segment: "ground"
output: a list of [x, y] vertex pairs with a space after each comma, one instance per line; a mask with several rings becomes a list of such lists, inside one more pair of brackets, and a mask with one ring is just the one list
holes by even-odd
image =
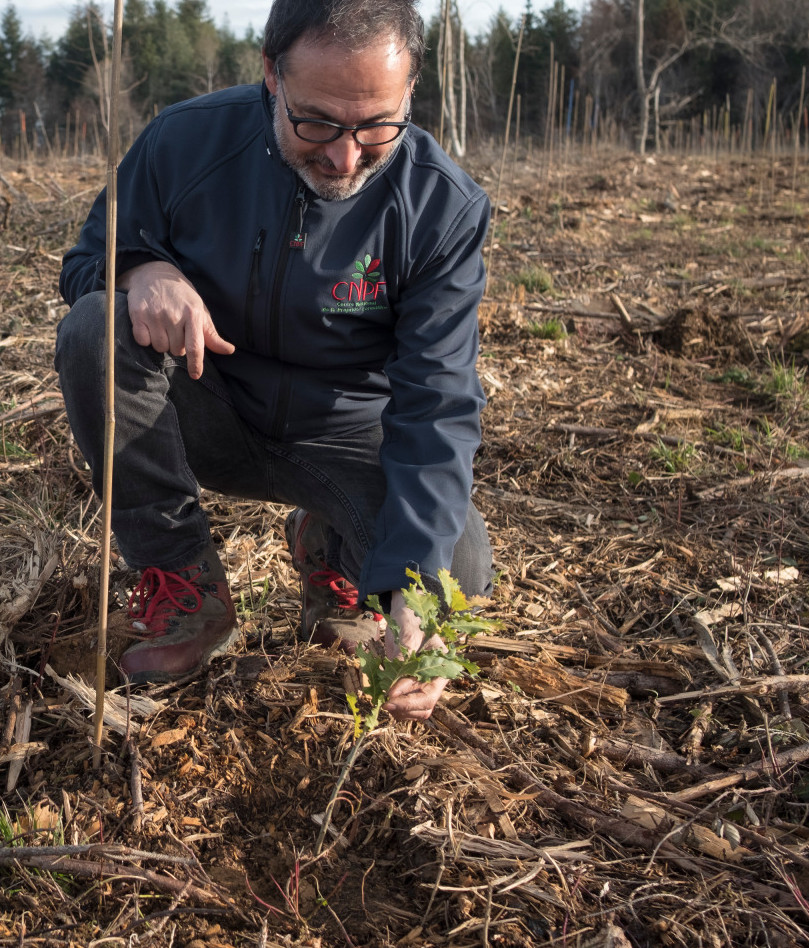
[[[347, 776], [323, 851], [315, 853], [319, 822], [352, 744], [353, 724], [345, 698], [353, 660], [298, 643], [299, 589], [283, 539], [284, 508], [205, 497], [229, 575], [243, 635], [238, 649], [189, 682], [139, 695], [109, 691], [102, 752], [95, 761], [93, 738], [102, 531], [84, 463], [71, 441], [51, 362], [56, 323], [65, 310], [57, 290], [59, 265], [105, 176], [100, 161], [0, 165], [3, 241], [0, 251], [0, 639], [3, 643], [0, 844], [0, 945], [317, 946], [784, 946], [809, 943], [807, 631], [809, 424], [807, 278], [809, 183], [805, 156], [572, 154], [475, 155], [465, 163], [496, 203], [482, 313], [480, 373], [489, 400], [476, 468], [476, 499], [491, 532], [498, 581], [486, 615], [502, 627], [468, 646], [481, 674], [452, 684], [431, 723], [403, 726], [383, 717]], [[133, 579], [113, 550], [107, 684], [118, 685], [114, 661], [121, 649], [119, 610]]]

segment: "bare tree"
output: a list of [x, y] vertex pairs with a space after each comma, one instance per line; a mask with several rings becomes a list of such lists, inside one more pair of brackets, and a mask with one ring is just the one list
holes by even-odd
[[[635, 24], [635, 78], [640, 107], [637, 146], [640, 154], [644, 154], [648, 143], [651, 111], [654, 102], [658, 123], [661, 86], [664, 75], [687, 54], [699, 48], [714, 47], [721, 44], [733, 50], [750, 63], [759, 58], [763, 49], [772, 44], [777, 34], [776, 21], [790, 17], [788, 12], [801, 5], [793, 2], [783, 3], [778, 0], [767, 0], [767, 5], [761, 5], [761, 0], [735, 3], [730, 13], [716, 0], [673, 0], [667, 7], [675, 16], [669, 21], [666, 38], [652, 50], [646, 38], [645, 23], [645, 0], [634, 0]], [[668, 112], [676, 112], [692, 100], [695, 95], [686, 94], [669, 103]]]
[[[84, 87], [88, 96], [96, 101], [101, 124], [105, 132], [109, 135], [110, 123], [110, 100], [112, 77], [112, 59], [107, 26], [97, 10], [88, 5], [86, 12], [90, 54], [92, 59], [92, 70], [88, 70], [84, 80]], [[132, 121], [133, 113], [129, 94], [143, 79], [128, 83], [127, 88], [121, 88], [118, 93], [119, 102], [118, 111], [128, 122]], [[100, 60], [95, 47], [94, 31], [92, 22], [93, 18], [97, 19], [102, 45]], [[121, 65], [127, 73], [131, 74], [131, 65], [127, 62]]]
[[[440, 139], [443, 146], [446, 131], [449, 137], [451, 151], [457, 157], [463, 157], [466, 152], [466, 125], [467, 73], [465, 61], [465, 34], [457, 4], [449, 0], [442, 0], [442, 20], [438, 48], [438, 74], [442, 100], [442, 106]], [[457, 36], [457, 53], [453, 36]]]

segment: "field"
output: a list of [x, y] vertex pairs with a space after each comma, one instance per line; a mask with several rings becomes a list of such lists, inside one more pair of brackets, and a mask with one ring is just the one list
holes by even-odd
[[[386, 718], [366, 743], [343, 788], [325, 850], [315, 853], [318, 824], [352, 742], [353, 727], [345, 696], [350, 660], [296, 642], [300, 595], [283, 539], [284, 509], [207, 495], [206, 501], [227, 565], [244, 635], [240, 647], [194, 680], [143, 694], [109, 693], [101, 768], [93, 767], [92, 727], [101, 532], [83, 461], [71, 442], [51, 361], [55, 327], [64, 310], [57, 291], [59, 265], [104, 178], [102, 164], [0, 165], [0, 306], [0, 714], [0, 945], [281, 947], [528, 946], [789, 946], [809, 943], [809, 505], [805, 496], [809, 471], [809, 180], [803, 156], [637, 156], [606, 152], [546, 161], [532, 153], [508, 162], [500, 185], [500, 155], [475, 155], [468, 167], [497, 199], [487, 294], [481, 310], [481, 377], [489, 399], [477, 467], [477, 501], [489, 525], [498, 573], [494, 599], [484, 613], [502, 627], [469, 647], [480, 677], [455, 683], [427, 725], [398, 725]], [[119, 607], [134, 576], [114, 556], [111, 596]], [[108, 683], [122, 645], [112, 618]]]

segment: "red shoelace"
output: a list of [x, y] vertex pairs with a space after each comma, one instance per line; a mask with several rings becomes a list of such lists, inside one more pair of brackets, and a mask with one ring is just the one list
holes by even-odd
[[[199, 611], [202, 605], [202, 597], [193, 580], [188, 580], [174, 572], [167, 572], [155, 567], [148, 567], [143, 573], [140, 581], [131, 594], [128, 605], [128, 614], [142, 629], [147, 635], [159, 636], [165, 633], [167, 622], [178, 610], [190, 614]], [[194, 601], [189, 605], [187, 601], [188, 596]]]
[[[327, 568], [310, 573], [309, 580], [315, 586], [323, 588], [329, 587], [334, 594], [339, 609], [358, 609], [358, 590], [344, 577], [332, 569]], [[381, 621], [383, 616], [374, 611], [373, 616], [376, 621]]]

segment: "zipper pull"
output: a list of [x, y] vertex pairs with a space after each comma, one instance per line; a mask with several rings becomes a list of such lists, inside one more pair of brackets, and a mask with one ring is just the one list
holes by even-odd
[[249, 290], [251, 294], [255, 296], [259, 293], [259, 264], [263, 243], [266, 233], [265, 229], [261, 228], [258, 233], [257, 238], [252, 251], [252, 259], [251, 264]]
[[306, 209], [306, 203], [305, 198], [306, 190], [305, 185], [300, 184], [296, 195], [295, 202], [298, 208], [299, 214], [299, 229], [291, 234], [289, 245], [290, 249], [299, 250], [305, 250], [307, 235], [303, 229], [304, 217]]

